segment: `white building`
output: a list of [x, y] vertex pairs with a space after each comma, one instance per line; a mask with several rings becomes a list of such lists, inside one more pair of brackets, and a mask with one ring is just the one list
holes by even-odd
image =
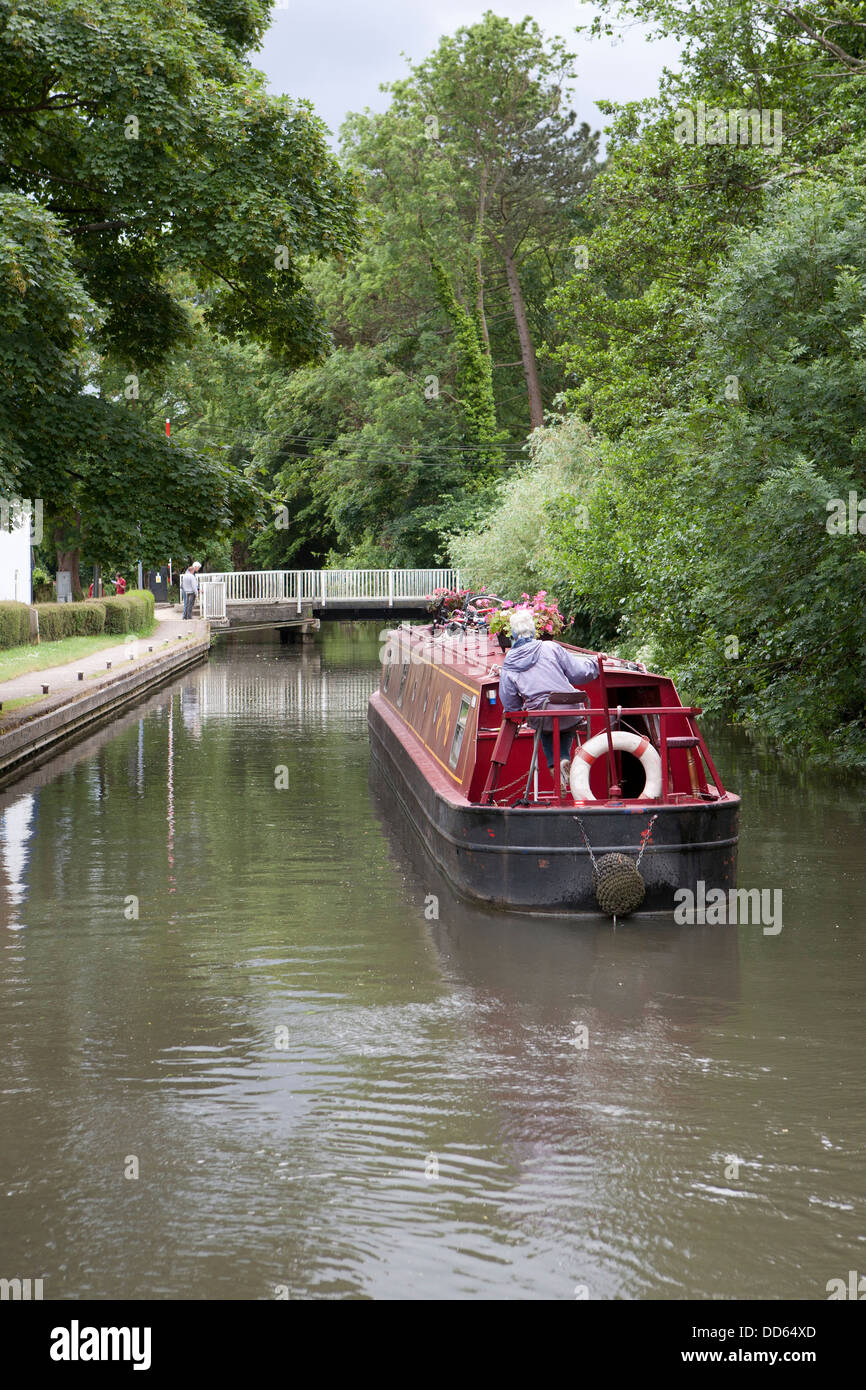
[[[14, 498], [12, 502], [0, 499], [0, 600], [15, 600], [29, 604], [32, 602], [32, 555], [31, 546], [35, 538], [32, 532], [32, 514], [29, 502]], [[41, 531], [41, 508], [36, 523]]]

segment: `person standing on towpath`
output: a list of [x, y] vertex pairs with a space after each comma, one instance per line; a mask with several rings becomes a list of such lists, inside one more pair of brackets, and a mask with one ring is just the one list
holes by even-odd
[[194, 603], [199, 589], [198, 571], [201, 567], [199, 562], [193, 560], [181, 576], [180, 587], [183, 598], [183, 620], [192, 619]]

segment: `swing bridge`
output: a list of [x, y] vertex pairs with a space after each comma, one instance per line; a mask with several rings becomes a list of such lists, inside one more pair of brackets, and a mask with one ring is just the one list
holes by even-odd
[[436, 588], [460, 588], [460, 577], [458, 569], [324, 569], [320, 570], [274, 570], [203, 573], [199, 575], [198, 611], [215, 629], [235, 630], [271, 627], [314, 630], [321, 619], [387, 619], [426, 615], [428, 597]]

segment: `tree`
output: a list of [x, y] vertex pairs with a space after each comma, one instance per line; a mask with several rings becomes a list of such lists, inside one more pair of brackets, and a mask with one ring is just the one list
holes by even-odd
[[[577, 381], [567, 397], [574, 408], [611, 436], [644, 426], [663, 410], [688, 401], [691, 367], [697, 346], [691, 309], [705, 292], [733, 237], [762, 220], [768, 194], [817, 170], [834, 180], [862, 182], [862, 150], [866, 100], [853, 55], [866, 52], [866, 7], [862, 5], [786, 5], [776, 0], [628, 0], [619, 8], [662, 33], [684, 39], [681, 70], [664, 75], [658, 100], [609, 107], [608, 165], [594, 185], [589, 200], [594, 224], [586, 241], [585, 262], [551, 297], [561, 337], [553, 356]], [[696, 113], [698, 103], [724, 117], [720, 130], [711, 124], [703, 141], [683, 128], [682, 112]], [[754, 128], [749, 112], [762, 113], [766, 123]], [[598, 33], [607, 27], [602, 14], [591, 27]], [[847, 57], [834, 54], [833, 46], [850, 49]], [[602, 0], [602, 12], [612, 9], [611, 0]]]
[[[209, 294], [205, 318], [214, 330], [260, 339], [290, 364], [322, 354], [327, 342], [303, 276], [316, 258], [347, 253], [356, 243], [356, 199], [352, 179], [341, 170], [309, 105], [271, 97], [243, 54], [263, 33], [268, 11], [255, 0], [178, 6], [170, 0], [97, 0], [76, 9], [59, 0], [0, 0], [0, 41], [4, 57], [4, 93], [0, 107], [0, 183], [54, 216], [81, 292], [95, 308], [85, 329], [91, 351], [125, 361], [130, 378], [158, 366], [190, 330], [188, 316], [170, 289], [167, 274], [184, 267]], [[67, 530], [79, 515], [95, 535], [116, 537], [122, 512], [130, 530], [137, 519], [146, 534], [192, 544], [214, 524], [248, 512], [255, 499], [247, 484], [201, 457], [186, 468], [163, 441], [150, 440], [123, 402], [100, 398], [98, 362], [87, 389], [71, 375], [40, 392], [38, 410], [12, 399], [2, 402], [6, 456], [15, 463], [15, 486], [44, 500]], [[159, 517], [161, 480], [171, 489], [180, 475], [191, 488], [171, 527]], [[84, 503], [122, 493], [126, 496], [111, 527], [82, 509]]]
[[441, 535], [458, 495], [473, 476], [461, 441], [460, 418], [437, 394], [427, 393], [415, 359], [445, 375], [449, 369], [440, 338], [421, 335], [414, 354], [395, 352], [387, 345], [338, 349], [323, 363], [274, 380], [268, 396], [268, 407], [255, 455], [285, 507], [257, 537], [252, 548], [260, 562], [270, 565], [335, 563], [366, 566], [430, 564], [441, 545]]
[[[862, 413], [866, 292], [862, 63], [866, 62], [866, 6], [636, 0], [625, 9], [684, 37], [682, 71], [664, 76], [659, 100], [613, 110], [606, 168], [593, 186], [582, 263], [554, 295], [561, 337], [557, 360], [577, 378], [566, 401], [593, 430], [592, 472], [569, 481], [533, 532], [530, 560], [567, 609], [593, 617], [626, 654], [637, 654], [678, 676], [686, 695], [755, 725], [767, 736], [858, 767], [866, 767], [866, 554], [861, 506], [866, 474]], [[492, 514], [490, 536], [477, 529], [455, 541], [454, 553], [468, 559], [489, 550], [508, 558], [508, 513]], [[699, 101], [714, 139], [683, 139]], [[537, 463], [519, 485], [545, 493], [550, 470]], [[783, 115], [784, 140], [764, 139], [766, 112]], [[565, 450], [574, 415], [556, 426]]]
[[29, 197], [0, 188], [0, 325], [0, 484], [6, 494], [14, 493], [25, 480], [28, 463], [26, 452], [27, 437], [19, 429], [19, 422], [30, 418], [52, 394], [65, 388], [86, 358], [86, 330], [98, 323], [98, 308], [82, 284], [72, 261], [71, 249], [58, 219]]
[[595, 170], [598, 140], [585, 123], [578, 127], [565, 99], [575, 57], [558, 37], [546, 41], [538, 25], [528, 18], [516, 24], [487, 11], [481, 21], [441, 40], [436, 52], [415, 69], [406, 84], [394, 84], [401, 100], [416, 99], [438, 123], [438, 139], [433, 148], [457, 176], [452, 185], [465, 224], [474, 226], [479, 313], [484, 316], [483, 267], [485, 249], [503, 269], [518, 339], [532, 429], [543, 424], [543, 401], [535, 348], [522, 281], [522, 265], [543, 256], [553, 265], [564, 250], [571, 229], [569, 215], [586, 193]]
[[290, 384], [273, 378], [264, 403], [267, 429], [255, 451], [261, 477], [284, 499], [291, 517], [286, 531], [267, 526], [254, 542], [254, 553], [268, 563], [332, 554], [345, 564], [434, 563], [443, 557], [447, 534], [479, 520], [509, 459], [521, 456], [526, 426], [563, 385], [560, 367], [536, 360], [536, 344], [556, 331], [545, 300], [567, 257], [567, 244], [581, 216], [581, 200], [594, 169], [595, 139], [575, 124], [562, 88], [572, 60], [561, 40], [546, 41], [532, 20], [516, 25], [487, 13], [481, 22], [442, 40], [431, 57], [389, 88], [391, 102], [386, 112], [351, 114], [341, 132], [342, 157], [364, 186], [364, 240], [353, 259], [317, 266], [310, 279], [331, 331], [334, 353], [323, 365], [302, 370]]
[[[491, 274], [501, 277], [493, 293], [506, 292], [525, 382], [531, 426], [543, 423], [543, 400], [531, 316], [525, 299], [524, 276], [540, 263], [550, 279], [566, 249], [576, 210], [594, 175], [598, 141], [586, 125], [578, 126], [565, 100], [574, 58], [560, 38], [546, 40], [537, 24], [528, 18], [516, 24], [487, 12], [480, 22], [443, 38], [432, 55], [391, 87], [392, 106], [386, 120], [374, 118], [349, 125], [347, 148], [357, 166], [385, 179], [389, 192], [410, 176], [414, 195], [411, 208], [428, 229], [444, 215], [450, 223], [452, 247], [461, 245], [479, 326], [486, 347], [489, 343], [488, 311]], [[389, 128], [404, 150], [416, 130], [428, 133], [426, 151], [403, 163], [401, 178], [392, 161], [382, 160], [382, 142], [374, 134]], [[376, 151], [378, 166], [369, 156]]]
[[[866, 547], [857, 502], [866, 486], [866, 456], [860, 404], [866, 380], [866, 254], [863, 249], [866, 192], [819, 183], [804, 183], [775, 196], [758, 226], [737, 236], [693, 315], [694, 350], [684, 404], [670, 407], [645, 426], [598, 445], [599, 467], [587, 503], [587, 525], [576, 533], [563, 506], [551, 525], [548, 562], [565, 564], [574, 593], [585, 595], [584, 608], [619, 613], [619, 640], [628, 651], [647, 646], [652, 660], [678, 674], [686, 691], [709, 707], [729, 710], [777, 739], [866, 766]], [[736, 397], [725, 392], [731, 378], [740, 383]]]

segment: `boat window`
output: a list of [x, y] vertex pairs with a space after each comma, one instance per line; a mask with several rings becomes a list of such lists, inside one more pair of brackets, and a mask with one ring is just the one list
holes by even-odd
[[418, 685], [418, 677], [416, 676], [412, 689], [411, 702], [414, 703], [416, 697]]
[[459, 758], [470, 707], [469, 697], [464, 696], [461, 700], [460, 708], [456, 724], [449, 761], [452, 768], [456, 768]]
[[435, 729], [437, 719], [441, 700], [441, 694], [435, 701], [432, 719], [432, 723]]
[[422, 713], [426, 713], [429, 697], [429, 682], [425, 688], [424, 700]]
[[403, 665], [397, 699], [398, 706], [402, 706], [404, 690], [409, 670], [409, 663], [407, 660]]
[[384, 657], [383, 690], [387, 692], [390, 681], [393, 661], [393, 655], [391, 647], [387, 646]]

